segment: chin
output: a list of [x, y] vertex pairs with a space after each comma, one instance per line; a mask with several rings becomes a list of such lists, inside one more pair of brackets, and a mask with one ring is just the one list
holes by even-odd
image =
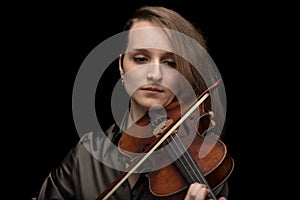
[[144, 105], [149, 108], [150, 108], [154, 106], [154, 107], [157, 106], [161, 106], [165, 107], [166, 106], [166, 102], [158, 101], [151, 101], [149, 102], [148, 102]]

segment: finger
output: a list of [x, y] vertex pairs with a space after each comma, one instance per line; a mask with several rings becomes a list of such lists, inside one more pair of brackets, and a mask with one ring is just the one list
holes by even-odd
[[213, 120], [211, 120], [211, 126], [214, 127], [216, 126], [216, 122]]
[[215, 116], [214, 112], [213, 111], [209, 111], [208, 113], [210, 117], [210, 118], [214, 118]]
[[199, 189], [196, 198], [195, 196], [195, 200], [205, 200], [210, 191], [210, 190], [205, 187], [204, 187], [200, 189]]
[[[194, 184], [191, 184], [186, 195], [185, 200], [192, 200], [197, 199], [201, 200], [202, 196], [203, 197], [202, 193], [206, 194], [205, 193], [206, 187], [204, 184], [196, 183], [192, 183]], [[205, 195], [204, 196], [205, 198]]]
[[195, 194], [197, 190], [197, 185], [199, 184], [194, 183], [192, 184], [191, 184], [186, 195], [186, 196], [185, 200], [189, 200], [194, 199]]

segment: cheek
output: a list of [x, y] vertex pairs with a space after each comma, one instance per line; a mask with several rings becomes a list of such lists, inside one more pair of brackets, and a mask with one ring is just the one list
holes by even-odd
[[125, 72], [124, 77], [125, 86], [127, 93], [131, 96], [133, 93], [135, 91], [140, 87], [148, 83], [147, 78], [147, 74], [149, 73], [147, 67], [141, 66], [137, 66], [133, 67], [127, 67]]
[[176, 82], [172, 81], [174, 82], [169, 82], [166, 84], [164, 84], [164, 86], [166, 89], [166, 93], [168, 96], [172, 95], [177, 96], [179, 93], [179, 88]]
[[169, 101], [173, 100], [176, 95], [177, 97], [177, 94], [175, 92], [168, 89], [165, 95], [165, 98], [164, 99], [168, 101]]
[[163, 82], [162, 85], [167, 88], [174, 93], [176, 97], [180, 100], [180, 99], [184, 99], [187, 97], [192, 100], [197, 98], [194, 90], [186, 78], [176, 70], [171, 68], [165, 68], [164, 74], [167, 74], [167, 76], [164, 76]]
[[180, 76], [178, 76], [178, 73], [166, 72], [163, 74], [168, 74], [168, 76], [164, 76], [163, 80], [161, 84], [166, 88], [168, 89], [170, 93], [175, 93], [173, 94], [178, 95], [180, 92], [181, 88], [180, 83], [181, 83]]
[[169, 86], [167, 87], [171, 90], [178, 90], [178, 88], [180, 84], [180, 77], [179, 77], [175, 75], [173, 76], [168, 76], [164, 78], [164, 85]]
[[129, 71], [135, 67], [135, 65], [130, 61], [126, 55], [125, 54], [123, 61], [122, 67], [123, 67], [125, 74], [128, 70]]

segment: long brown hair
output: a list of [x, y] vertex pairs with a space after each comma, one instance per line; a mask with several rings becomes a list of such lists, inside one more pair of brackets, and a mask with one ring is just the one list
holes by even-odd
[[[168, 9], [164, 7], [154, 6], [145, 6], [138, 9], [137, 10], [132, 18], [128, 20], [124, 27], [124, 31], [130, 30], [131, 28], [137, 21], [144, 20], [152, 22], [162, 27], [177, 31], [184, 34], [197, 41], [202, 47], [206, 49], [206, 45], [205, 41], [203, 37], [200, 33], [200, 30], [195, 28], [191, 23], [184, 18], [178, 13], [172, 10]], [[175, 56], [176, 65], [176, 69], [186, 78], [197, 95], [200, 95], [207, 87], [202, 77], [199, 73], [197, 69], [184, 59], [180, 56]], [[181, 45], [177, 45], [176, 44], [177, 48]], [[185, 46], [185, 51], [188, 50]]]
[[[128, 20], [124, 27], [124, 31], [130, 30], [135, 23], [142, 20], [148, 21], [157, 24], [159, 27], [169, 29], [181, 33], [194, 41], [199, 46], [195, 47], [191, 42], [184, 42], [181, 37], [174, 40], [175, 37], [169, 38], [171, 43], [177, 48], [181, 48], [181, 55], [187, 55], [183, 56], [175, 55], [175, 59], [176, 65], [175, 69], [181, 73], [186, 79], [189, 83], [193, 89], [196, 95], [202, 94], [207, 88], [207, 82], [204, 81], [204, 79], [210, 84], [216, 81], [217, 76], [213, 70], [207, 70], [202, 73], [201, 69], [205, 68], [207, 69], [214, 65], [214, 63], [207, 52], [207, 47], [206, 42], [200, 29], [199, 29], [181, 15], [175, 11], [164, 7], [156, 6], [143, 6], [136, 10], [132, 18]], [[221, 95], [216, 95], [214, 96], [219, 99], [216, 101], [217, 103], [219, 118], [225, 121], [225, 105], [222, 105]], [[205, 111], [210, 111], [212, 107], [211, 95], [205, 102]], [[192, 63], [196, 63], [197, 66], [192, 65]], [[222, 127], [221, 127], [219, 131], [222, 132]], [[192, 59], [184, 59], [184, 57]], [[205, 78], [201, 76], [205, 74]], [[195, 60], [190, 62], [193, 58]]]

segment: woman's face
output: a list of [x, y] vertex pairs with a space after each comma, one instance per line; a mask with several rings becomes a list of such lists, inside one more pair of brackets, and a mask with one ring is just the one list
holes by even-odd
[[139, 21], [133, 26], [129, 35], [129, 40], [126, 54], [124, 56], [123, 63], [121, 63], [121, 58], [119, 67], [121, 75], [124, 77], [124, 83], [126, 90], [131, 97], [131, 109], [138, 109], [141, 111], [147, 111], [150, 107], [158, 105], [165, 107], [171, 103], [176, 95], [179, 82], [180, 75], [175, 69], [176, 65], [174, 57], [167, 39], [160, 31], [151, 29], [148, 27], [157, 27], [153, 23], [145, 21]]

